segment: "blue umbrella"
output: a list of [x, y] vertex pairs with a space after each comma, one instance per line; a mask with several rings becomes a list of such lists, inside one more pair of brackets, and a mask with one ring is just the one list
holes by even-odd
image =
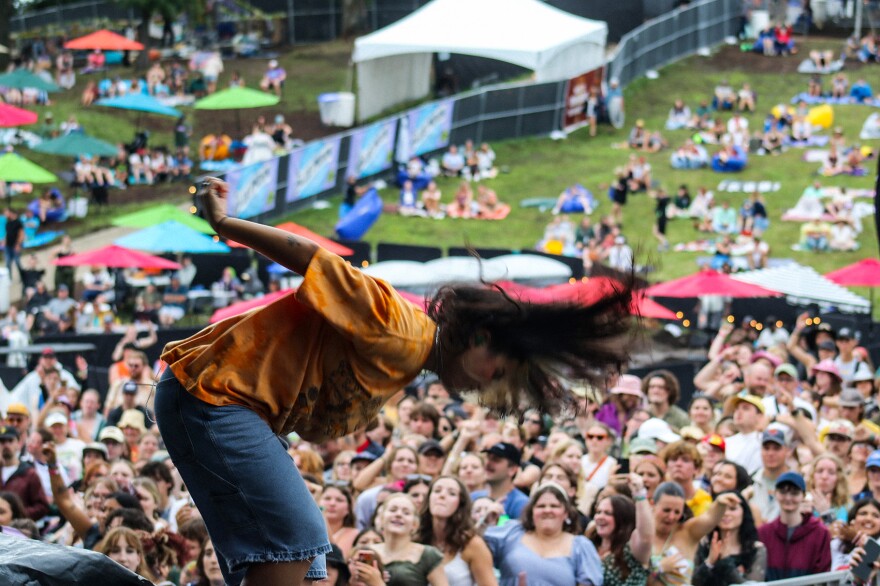
[[157, 252], [200, 253], [228, 253], [230, 249], [226, 244], [216, 241], [212, 238], [185, 225], [172, 220], [161, 223], [125, 236], [115, 240], [115, 244], [128, 248], [144, 251]]
[[157, 114], [175, 117], [180, 117], [182, 113], [171, 107], [164, 104], [156, 98], [137, 92], [139, 93], [130, 93], [123, 96], [103, 99], [96, 101], [97, 105]]

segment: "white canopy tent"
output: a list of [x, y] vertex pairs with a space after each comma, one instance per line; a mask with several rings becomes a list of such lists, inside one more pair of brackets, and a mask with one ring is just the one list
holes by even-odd
[[357, 64], [358, 116], [360, 120], [373, 116], [396, 104], [425, 97], [430, 92], [432, 53], [458, 53], [501, 60], [534, 70], [537, 83], [568, 78], [603, 65], [607, 31], [607, 23], [579, 17], [552, 7], [538, 0], [435, 0], [396, 23], [356, 40], [352, 61]]
[[847, 313], [869, 313], [871, 303], [866, 299], [835, 283], [821, 275], [812, 268], [793, 262], [783, 266], [734, 274], [732, 278], [778, 291], [786, 295], [787, 300], [794, 305], [805, 305], [818, 304], [823, 311], [834, 308]]

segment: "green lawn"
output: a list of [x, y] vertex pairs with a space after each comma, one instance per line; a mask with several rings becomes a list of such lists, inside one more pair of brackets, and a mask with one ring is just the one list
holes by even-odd
[[[795, 73], [757, 73], [741, 70], [717, 70], [718, 58], [693, 57], [661, 70], [659, 80], [639, 80], [626, 89], [627, 128], [618, 132], [608, 126], [600, 128], [598, 137], [589, 137], [585, 129], [577, 132], [564, 141], [536, 138], [494, 144], [498, 162], [512, 170], [489, 182], [502, 199], [515, 207], [506, 220], [499, 222], [445, 219], [440, 221], [383, 215], [366, 236], [368, 241], [452, 246], [471, 245], [523, 249], [535, 246], [552, 215], [518, 207], [520, 200], [535, 197], [555, 197], [567, 186], [579, 181], [593, 191], [601, 205], [593, 215], [594, 221], [610, 210], [605, 188], [611, 179], [614, 168], [625, 163], [630, 152], [613, 148], [612, 144], [622, 142], [636, 118], [644, 118], [649, 129], [662, 128], [673, 99], [680, 97], [693, 108], [703, 98], [710, 97], [714, 86], [725, 76], [736, 88], [747, 80], [758, 93], [758, 113], [748, 116], [751, 129], [762, 127], [764, 115], [777, 103], [787, 103], [796, 92], [804, 91], [809, 77]], [[823, 273], [877, 253], [877, 240], [872, 220], [866, 219], [859, 252], [821, 254], [791, 251], [791, 247], [799, 238], [799, 224], [779, 221], [782, 211], [793, 206], [804, 188], [816, 178], [818, 165], [802, 162], [803, 149], [792, 149], [780, 156], [750, 157], [746, 169], [740, 174], [717, 174], [710, 170], [688, 171], [673, 170], [669, 164], [671, 149], [647, 155], [656, 179], [672, 193], [683, 182], [693, 191], [702, 184], [714, 190], [722, 179], [779, 181], [783, 189], [765, 196], [772, 223], [765, 236], [774, 257], [790, 257]], [[656, 252], [657, 242], [651, 234], [654, 201], [642, 193], [631, 197], [624, 213], [623, 230], [631, 242], [658, 269], [651, 280], [666, 280], [695, 272], [697, 253]], [[834, 107], [835, 125], [842, 125], [849, 141], [858, 141], [858, 131], [871, 110], [863, 106]], [[328, 210], [307, 210], [288, 217], [326, 235], [332, 233], [337, 213], [335, 206]], [[688, 220], [672, 220], [667, 233], [672, 244], [701, 238]], [[872, 171], [869, 177], [839, 177], [823, 179], [823, 184], [872, 188], [874, 162], [868, 163]], [[663, 132], [672, 146], [680, 144], [689, 135], [688, 131]], [[456, 188], [456, 180], [440, 179], [445, 201], [449, 201]], [[716, 198], [728, 197], [736, 208], [746, 198], [745, 194], [716, 194]], [[382, 194], [387, 201], [396, 201], [397, 189], [386, 189]], [[828, 42], [811, 46], [830, 46]], [[857, 74], [849, 72], [852, 82]], [[756, 60], [769, 59], [755, 55]]]
[[[623, 141], [636, 118], [644, 118], [649, 129], [661, 128], [673, 99], [680, 97], [693, 108], [725, 76], [737, 87], [748, 80], [758, 94], [758, 113], [749, 116], [752, 129], [760, 126], [767, 111], [806, 88], [808, 77], [797, 73], [757, 72], [751, 70], [767, 71], [779, 63], [781, 69], [792, 70], [801, 56], [770, 61], [756, 54], [753, 61], [736, 59], [735, 48], [725, 47], [711, 58], [693, 57], [661, 70], [659, 80], [640, 79], [626, 89], [627, 128], [617, 131], [605, 125], [594, 138], [582, 129], [563, 141], [535, 138], [493, 144], [499, 164], [511, 170], [489, 182], [500, 198], [514, 206], [509, 218], [500, 222], [446, 219], [439, 221], [383, 215], [366, 236], [368, 241], [450, 246], [468, 245], [520, 249], [534, 247], [551, 217], [549, 212], [519, 208], [520, 200], [536, 197], [554, 197], [572, 183], [582, 183], [593, 191], [601, 205], [593, 216], [596, 220], [611, 209], [605, 193], [614, 168], [625, 163], [630, 152], [611, 147]], [[744, 173], [725, 176], [708, 171], [675, 171], [669, 166], [670, 149], [647, 156], [659, 181], [671, 192], [682, 182], [694, 189], [703, 184], [713, 190], [722, 179], [780, 181], [783, 189], [765, 197], [773, 224], [766, 235], [774, 257], [791, 257], [823, 273], [878, 252], [872, 221], [866, 221], [859, 252], [818, 255], [791, 251], [790, 246], [797, 241], [799, 224], [779, 222], [781, 212], [794, 204], [804, 187], [816, 177], [817, 166], [800, 161], [803, 151], [795, 148], [778, 157], [751, 157]], [[316, 111], [317, 94], [346, 88], [351, 43], [338, 42], [294, 49], [280, 58], [289, 76], [282, 105], [274, 109], [290, 114]], [[624, 214], [624, 232], [647, 262], [658, 267], [651, 280], [675, 278], [695, 271], [695, 253], [655, 252], [657, 243], [651, 235], [654, 203], [645, 195], [632, 196]], [[130, 140], [139, 116], [98, 107], [79, 108], [79, 96], [86, 78], [80, 76], [76, 89], [56, 95], [51, 106], [36, 108], [41, 114], [50, 109], [58, 122], [74, 113], [89, 133], [109, 141]], [[127, 205], [114, 207], [110, 213], [92, 216], [70, 229], [74, 236], [107, 225], [113, 214], [127, 212], [160, 201], [184, 202], [189, 198], [184, 184], [140, 189]], [[285, 217], [326, 235], [332, 235], [337, 216], [336, 206], [325, 210], [308, 209]], [[835, 107], [835, 125], [843, 125], [847, 137], [855, 142], [861, 125], [872, 109], [861, 106]], [[232, 71], [238, 69], [251, 87], [255, 85], [265, 66], [264, 60], [228, 61], [220, 86]], [[140, 123], [151, 130], [155, 143], [170, 143], [173, 119], [143, 116]], [[689, 221], [671, 221], [668, 234], [673, 244], [699, 238]], [[872, 188], [873, 172], [866, 178], [841, 177], [824, 180], [824, 184]], [[24, 155], [58, 172], [66, 164], [65, 160], [24, 150]], [[211, 117], [195, 116], [194, 138], [211, 130]], [[445, 201], [449, 202], [456, 187], [456, 180], [440, 179]], [[810, 40], [803, 49], [839, 47], [839, 41]], [[687, 131], [663, 132], [673, 146], [679, 144], [689, 135]], [[382, 194], [387, 201], [396, 201], [397, 189], [386, 189]], [[730, 201], [738, 207], [745, 195], [733, 194]], [[729, 62], [745, 64], [740, 67], [728, 67]], [[850, 69], [852, 81], [859, 73]], [[255, 112], [241, 116], [248, 121]], [[330, 200], [338, 205], [340, 195]]]

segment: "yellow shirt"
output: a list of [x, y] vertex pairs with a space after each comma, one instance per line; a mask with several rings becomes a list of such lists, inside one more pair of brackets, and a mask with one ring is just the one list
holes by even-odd
[[286, 434], [295, 431], [306, 440], [314, 442], [341, 436], [368, 425], [385, 402], [418, 374], [431, 352], [437, 325], [423, 312], [404, 299], [386, 282], [367, 276], [337, 256], [320, 248], [310, 263], [299, 290], [268, 305], [216, 323], [187, 339], [167, 344], [161, 356], [184, 387], [199, 399], [213, 405], [239, 404], [252, 409], [266, 420], [275, 433]]
[[702, 489], [698, 488], [695, 493], [693, 498], [687, 501], [687, 504], [695, 517], [702, 514], [708, 510], [712, 503], [712, 498], [710, 494]]

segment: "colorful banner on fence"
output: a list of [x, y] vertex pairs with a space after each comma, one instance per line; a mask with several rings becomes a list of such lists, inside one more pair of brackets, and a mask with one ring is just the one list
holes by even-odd
[[336, 183], [341, 138], [331, 138], [315, 141], [292, 153], [289, 158], [288, 183], [286, 198], [288, 202], [315, 195], [333, 188]]
[[569, 132], [588, 124], [586, 108], [591, 88], [596, 87], [601, 97], [602, 91], [602, 81], [605, 69], [600, 67], [570, 79], [567, 83], [565, 94], [565, 104], [563, 114], [562, 127], [564, 131]]
[[228, 171], [225, 175], [225, 179], [229, 184], [228, 212], [232, 217], [247, 218], [273, 210], [276, 204], [278, 159], [272, 159]]
[[392, 167], [393, 157], [395, 132], [397, 119], [388, 121], [376, 123], [354, 132], [351, 136], [347, 173], [359, 179], [368, 176], [377, 174]]
[[412, 110], [408, 114], [409, 150], [407, 158], [444, 148], [448, 146], [452, 127], [454, 100], [447, 100], [439, 102], [431, 103]]

